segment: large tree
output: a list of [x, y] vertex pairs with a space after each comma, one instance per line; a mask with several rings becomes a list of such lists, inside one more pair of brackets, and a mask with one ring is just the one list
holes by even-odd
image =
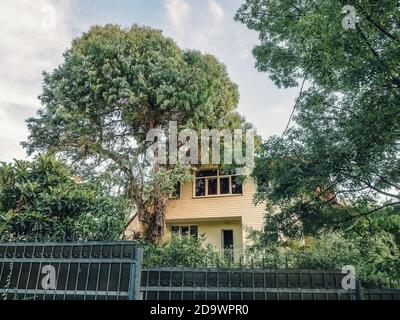
[[103, 27], [96, 26], [73, 41], [72, 46], [64, 55], [64, 62], [51, 73], [45, 73], [41, 99], [43, 106], [36, 117], [28, 120], [30, 135], [25, 145], [29, 153], [38, 152], [53, 152], [79, 165], [102, 170], [109, 169], [124, 182], [123, 189], [135, 205], [139, 218], [147, 229], [147, 238], [153, 241], [160, 239], [164, 229], [165, 220], [164, 213], [168, 194], [177, 182], [188, 178], [187, 171], [181, 166], [167, 166], [156, 164], [149, 171], [149, 163], [142, 159], [150, 143], [145, 141], [148, 130], [160, 127], [167, 130], [168, 121], [177, 121], [179, 128], [207, 129], [212, 128], [240, 128], [244, 120], [235, 112], [238, 102], [238, 87], [230, 81], [226, 68], [215, 57], [195, 51], [181, 50], [174, 41], [163, 36], [161, 31], [135, 25], [126, 30], [114, 25], [107, 25]]
[[[271, 137], [265, 144], [255, 170], [259, 188], [258, 200], [269, 200], [267, 228], [273, 238], [279, 233], [289, 236], [300, 236], [304, 234], [314, 234], [320, 230], [350, 227], [360, 219], [382, 211], [388, 215], [398, 214], [397, 207], [400, 203], [400, 107], [400, 6], [397, 0], [372, 1], [358, 0], [345, 1], [257, 0], [247, 0], [240, 8], [235, 18], [260, 34], [260, 42], [253, 50], [258, 71], [266, 72], [278, 86], [287, 88], [304, 84], [295, 106], [292, 122], [282, 136]], [[355, 29], [344, 29], [341, 22], [347, 13], [341, 12], [345, 5], [353, 6], [358, 19]]]

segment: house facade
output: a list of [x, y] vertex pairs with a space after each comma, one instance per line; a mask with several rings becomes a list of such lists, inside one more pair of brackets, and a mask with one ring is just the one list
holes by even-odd
[[[189, 236], [199, 236], [204, 234], [207, 242], [213, 245], [215, 249], [221, 251], [232, 248], [236, 257], [240, 255], [247, 242], [249, 230], [261, 230], [264, 222], [264, 208], [262, 204], [255, 206], [253, 202], [256, 186], [252, 178], [248, 177], [244, 179], [240, 176], [226, 173], [221, 169], [202, 169], [196, 171], [194, 181], [179, 185], [169, 200], [166, 213], [166, 226], [165, 239], [174, 235]], [[127, 231], [138, 231], [134, 218], [127, 227]]]

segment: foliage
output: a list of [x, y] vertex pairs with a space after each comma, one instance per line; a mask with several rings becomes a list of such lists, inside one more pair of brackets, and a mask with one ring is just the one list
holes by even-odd
[[[337, 1], [247, 0], [239, 10], [235, 18], [259, 33], [260, 42], [253, 51], [259, 71], [266, 72], [278, 86], [291, 87], [298, 85], [300, 79], [306, 80], [305, 88], [300, 95], [295, 107], [294, 117], [295, 123], [282, 137], [271, 137], [264, 145], [254, 173], [258, 183], [257, 201], [268, 201], [269, 232], [277, 238], [278, 234], [297, 238], [303, 234], [315, 234], [319, 231], [348, 228], [356, 220], [379, 211], [397, 214], [400, 201], [400, 173], [399, 150], [400, 120], [398, 104], [400, 97], [400, 26], [398, 22], [400, 14], [398, 1], [387, 0], [378, 2], [356, 0], [344, 2]], [[341, 25], [343, 17], [342, 8], [345, 4], [354, 6], [359, 19], [356, 30], [344, 30]]]
[[120, 198], [107, 195], [103, 190], [96, 185], [79, 181], [67, 166], [53, 157], [40, 157], [33, 161], [16, 161], [11, 164], [1, 163], [0, 168], [0, 241], [67, 240], [114, 240], [118, 239], [124, 227], [127, 205], [126, 201]]
[[341, 270], [344, 266], [351, 265], [355, 267], [356, 275], [363, 283], [364, 287], [400, 287], [400, 275], [398, 271], [400, 267], [400, 246], [395, 244], [394, 236], [389, 233], [381, 232], [366, 236], [353, 233], [333, 232], [320, 234], [314, 238], [309, 240], [305, 246], [298, 243], [289, 242], [285, 245], [266, 245], [262, 242], [256, 242], [251, 249], [251, 256], [255, 258], [262, 256], [265, 260], [267, 265], [277, 268], [289, 268], [314, 270], [318, 269], [327, 270]]
[[144, 248], [144, 265], [148, 267], [156, 266], [169, 267], [203, 267], [207, 265], [215, 265], [219, 263], [223, 264], [225, 262], [220, 257], [219, 253], [209, 244], [205, 244], [205, 237], [203, 236], [198, 238], [192, 237], [173, 236], [173, 237], [158, 244], [153, 244], [144, 240], [139, 240], [139, 244]]
[[145, 138], [150, 129], [160, 128], [167, 133], [169, 121], [178, 121], [178, 129], [187, 128], [202, 129], [241, 128], [245, 121], [235, 110], [238, 103], [237, 86], [230, 81], [226, 68], [213, 56], [190, 50], [183, 51], [170, 39], [163, 36], [161, 31], [135, 25], [127, 30], [113, 24], [102, 27], [95, 26], [72, 42], [72, 46], [64, 55], [64, 62], [51, 73], [45, 73], [41, 99], [43, 106], [36, 118], [27, 119], [30, 137], [24, 145], [29, 153], [37, 152], [42, 153], [53, 152], [76, 164], [81, 171], [91, 175], [95, 172], [111, 172], [123, 191], [135, 204], [141, 221], [149, 226], [148, 237], [152, 241], [160, 238], [164, 229], [164, 213], [168, 188], [153, 180], [161, 166], [143, 160], [149, 143]]

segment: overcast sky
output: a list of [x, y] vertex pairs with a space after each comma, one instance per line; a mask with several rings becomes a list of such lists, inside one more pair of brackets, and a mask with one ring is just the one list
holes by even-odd
[[264, 138], [274, 134], [280, 134], [284, 129], [298, 93], [298, 89], [286, 90], [275, 87], [266, 74], [257, 72], [251, 50], [258, 41], [257, 35], [241, 24], [233, 21], [233, 16], [243, 0], [61, 0], [0, 0], [0, 161], [10, 161], [14, 158], [21, 159], [27, 156], [19, 143], [27, 138], [25, 119], [34, 115], [40, 106], [37, 96], [41, 93], [42, 70], [50, 71], [62, 62], [62, 54], [70, 45], [72, 39], [88, 29], [93, 24], [117, 23], [123, 26], [129, 26], [134, 23], [163, 30], [164, 34], [174, 39], [181, 48], [190, 48], [213, 54], [226, 65], [232, 80], [239, 85], [240, 97], [239, 110], [257, 129]]

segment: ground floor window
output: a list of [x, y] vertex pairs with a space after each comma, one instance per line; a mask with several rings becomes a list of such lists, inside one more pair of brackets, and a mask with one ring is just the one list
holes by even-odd
[[172, 235], [177, 236], [189, 236], [189, 235], [196, 238], [198, 237], [198, 226], [196, 225], [192, 225], [188, 226], [173, 226], [171, 227], [171, 231]]

